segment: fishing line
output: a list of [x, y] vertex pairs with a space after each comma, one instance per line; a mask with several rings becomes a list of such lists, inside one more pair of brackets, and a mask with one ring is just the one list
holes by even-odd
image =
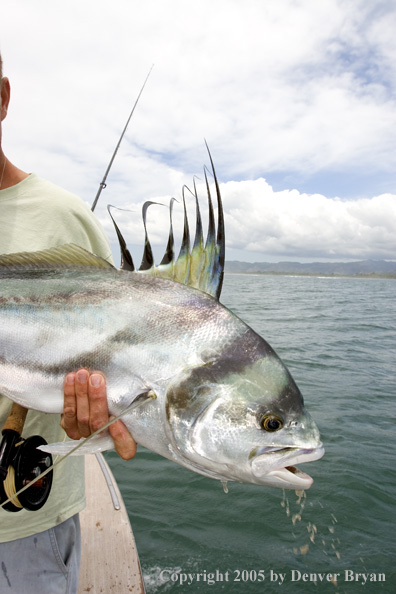
[[8, 499], [5, 503], [12, 501], [14, 506], [18, 508], [23, 508], [23, 506], [20, 502], [17, 496], [18, 494], [15, 489], [15, 471], [14, 467], [10, 465], [8, 468], [8, 472], [6, 477], [3, 482], [4, 491]]
[[[5, 487], [6, 494], [8, 498], [7, 500], [0, 504], [0, 508], [11, 502], [17, 507], [22, 507], [18, 499], [18, 496], [27, 489], [34, 485], [39, 480], [64, 461], [84, 445], [92, 438], [107, 428], [116, 421], [120, 419], [128, 412], [151, 400], [155, 400], [157, 396], [151, 389], [148, 393], [144, 393], [137, 397], [139, 399], [146, 394], [146, 397], [142, 400], [135, 401], [119, 415], [112, 419], [102, 427], [94, 432], [85, 439], [80, 441], [72, 450], [63, 456], [58, 457], [52, 465], [22, 488], [19, 491], [15, 492], [14, 470], [12, 466], [9, 467], [9, 472], [3, 484], [7, 483], [7, 488]], [[12, 471], [10, 472], [11, 467]]]
[[115, 149], [109, 163], [102, 180], [99, 185], [99, 188], [91, 208], [92, 211], [94, 211], [102, 191], [106, 187], [106, 183], [107, 176], [110, 170], [124, 135], [126, 131], [133, 114], [138, 103], [141, 95], [146, 85], [148, 79], [154, 66], [154, 63], [150, 69], [143, 84], [128, 118]]
[[[17, 496], [15, 485], [15, 471], [14, 466], [10, 465], [8, 468], [8, 471], [6, 477], [3, 482], [3, 486], [5, 494], [9, 498], [8, 501], [13, 501], [13, 505], [18, 508], [23, 508], [23, 506], [20, 502]], [[23, 440], [15, 444], [15, 448], [16, 447], [20, 446], [23, 442]]]

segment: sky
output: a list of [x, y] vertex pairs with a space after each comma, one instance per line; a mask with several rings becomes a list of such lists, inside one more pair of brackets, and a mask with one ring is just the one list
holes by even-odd
[[[206, 223], [205, 190], [202, 186], [203, 166], [210, 164], [204, 141], [209, 145], [219, 180], [225, 214], [227, 259], [250, 261], [339, 261], [373, 259], [396, 260], [396, 3], [392, 0], [149, 0], [67, 0], [2, 0], [0, 19], [0, 49], [12, 89], [11, 105], [3, 127], [3, 148], [9, 159], [25, 171], [32, 171], [73, 192], [91, 205], [129, 114], [148, 73], [152, 70], [119, 150], [95, 212], [107, 232], [118, 259], [115, 234], [106, 207], [110, 203], [121, 209], [113, 212], [138, 265], [143, 241], [141, 206], [147, 199], [165, 205], [175, 196], [175, 227], [181, 231], [183, 185], [198, 184]], [[147, 223], [157, 259], [165, 247], [169, 217], [167, 206], [151, 206]], [[187, 198], [189, 213], [194, 222], [193, 198]]]

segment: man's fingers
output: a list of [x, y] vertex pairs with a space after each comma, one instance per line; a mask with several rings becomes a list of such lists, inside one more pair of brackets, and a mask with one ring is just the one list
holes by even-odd
[[131, 435], [122, 421], [118, 420], [109, 426], [109, 431], [114, 441], [115, 448], [119, 456], [125, 460], [128, 460], [134, 457], [136, 453], [137, 445]]
[[97, 430], [104, 426], [108, 420], [108, 409], [106, 389], [106, 381], [104, 375], [100, 372], [95, 371], [91, 373], [86, 369], [80, 369], [76, 372], [69, 373], [66, 377], [64, 383], [64, 409], [61, 421], [61, 425], [64, 429], [69, 437], [73, 439], [78, 439], [82, 437], [87, 437]]
[[70, 373], [65, 377], [64, 386], [64, 409], [61, 420], [61, 425], [69, 437], [73, 439], [79, 439], [80, 436], [77, 424], [77, 408], [75, 392], [75, 373]]
[[[105, 425], [109, 419], [105, 376], [99, 371], [90, 372], [86, 369], [80, 369], [76, 372], [67, 374], [64, 383], [64, 410], [61, 421], [61, 425], [71, 439], [76, 439], [88, 436]], [[122, 421], [118, 420], [110, 426], [109, 431], [114, 441], [116, 450], [122, 459], [128, 460], [135, 456], [137, 445], [133, 438]]]
[[94, 371], [89, 378], [88, 389], [89, 405], [90, 427], [91, 433], [103, 427], [108, 422], [108, 409], [105, 377], [102, 373]]
[[77, 425], [80, 436], [87, 437], [91, 434], [90, 425], [90, 406], [88, 397], [89, 381], [89, 372], [85, 369], [79, 369], [75, 375], [75, 391], [77, 415]]

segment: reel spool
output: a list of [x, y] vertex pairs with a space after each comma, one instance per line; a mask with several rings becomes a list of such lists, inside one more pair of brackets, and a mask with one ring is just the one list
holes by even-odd
[[44, 476], [33, 482], [43, 472], [52, 465], [52, 456], [37, 449], [38, 447], [48, 443], [40, 436], [34, 436], [24, 439], [20, 437], [27, 411], [14, 403], [12, 412], [3, 429], [3, 438], [0, 448], [0, 504], [6, 501], [29, 483], [33, 484], [12, 500], [3, 506], [6, 511], [17, 512], [24, 508], [33, 511], [40, 509], [48, 499], [52, 484], [53, 474], [52, 470]]

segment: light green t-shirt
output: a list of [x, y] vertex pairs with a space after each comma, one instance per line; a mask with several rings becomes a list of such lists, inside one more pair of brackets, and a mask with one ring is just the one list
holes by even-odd
[[[34, 251], [58, 246], [67, 243], [74, 243], [106, 259], [111, 262], [111, 250], [105, 234], [99, 223], [86, 204], [76, 196], [31, 173], [25, 180], [14, 186], [0, 191], [0, 253], [13, 253], [23, 251]], [[82, 510], [85, 506], [84, 483], [84, 457], [71, 457], [54, 469], [54, 479], [50, 495], [44, 506], [38, 511], [23, 510], [16, 512], [8, 512], [0, 508], [0, 543], [32, 535], [50, 528], [64, 521]], [[49, 443], [65, 440], [66, 436], [60, 425], [60, 415], [48, 414], [29, 411], [24, 428], [23, 436], [40, 435]], [[0, 431], [3, 426], [12, 405], [11, 401], [0, 395]]]

